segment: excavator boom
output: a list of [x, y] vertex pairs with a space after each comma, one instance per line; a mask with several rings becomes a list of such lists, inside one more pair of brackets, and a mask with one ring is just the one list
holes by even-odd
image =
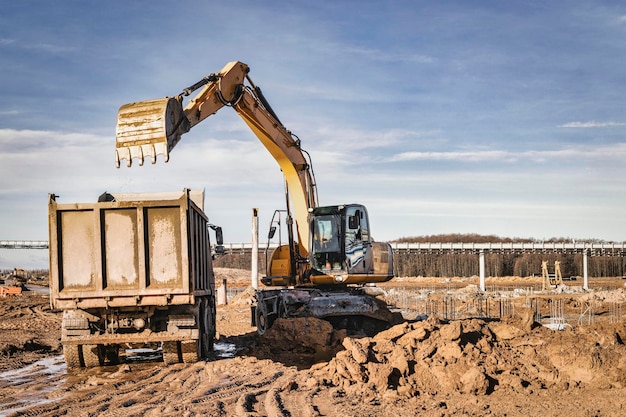
[[[180, 140], [182, 135], [199, 123], [214, 114], [224, 106], [233, 107], [277, 162], [285, 178], [293, 205], [300, 242], [305, 243], [298, 248], [302, 256], [307, 256], [306, 243], [309, 239], [309, 229], [307, 225], [308, 209], [317, 206], [317, 192], [311, 165], [306, 153], [301, 149], [299, 140], [282, 125], [263, 96], [260, 89], [254, 85], [248, 76], [249, 69], [246, 64], [236, 61], [228, 63], [220, 72], [208, 76], [184, 90], [179, 96], [131, 103], [121, 106], [118, 115], [116, 131], [116, 167], [120, 166], [122, 160], [126, 160], [129, 168], [135, 158], [142, 166], [145, 158], [150, 157], [152, 163], [156, 163], [157, 155], [163, 155], [164, 161], [169, 162], [169, 153]], [[189, 95], [200, 88], [200, 90], [183, 109], [183, 96]], [[247, 80], [249, 85], [243, 84]]]
[[[286, 183], [289, 243], [276, 249], [267, 263], [267, 276], [262, 280], [268, 286], [359, 284], [386, 281], [393, 276], [392, 250], [389, 244], [373, 241], [370, 234], [367, 211], [364, 206], [353, 204], [324, 207], [317, 206], [317, 189], [309, 156], [301, 147], [300, 140], [283, 126], [260, 90], [249, 77], [249, 67], [241, 62], [233, 60], [216, 73], [210, 74], [173, 97], [126, 104], [119, 109], [116, 132], [116, 163], [118, 167], [124, 159], [129, 167], [135, 158], [142, 165], [146, 157], [155, 163], [159, 154], [167, 162], [171, 151], [186, 132], [224, 107], [232, 107], [244, 121], [279, 165]], [[192, 95], [187, 104], [183, 106], [183, 98]], [[295, 229], [291, 222], [291, 212], [295, 221]]]

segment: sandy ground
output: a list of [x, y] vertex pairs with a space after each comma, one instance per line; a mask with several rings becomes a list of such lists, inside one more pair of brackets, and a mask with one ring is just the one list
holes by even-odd
[[[219, 335], [214, 358], [191, 365], [165, 366], [158, 355], [142, 360], [132, 357], [120, 365], [66, 372], [60, 349], [60, 313], [51, 311], [46, 296], [30, 295], [0, 299], [0, 415], [57, 416], [203, 416], [450, 416], [626, 416], [626, 325], [621, 307], [626, 298], [622, 282], [612, 281], [613, 288], [594, 291], [562, 290], [533, 296], [559, 299], [566, 316], [578, 315], [579, 321], [556, 322], [564, 330], [552, 330], [538, 323], [537, 313], [527, 294], [515, 296], [500, 318], [472, 315], [469, 306], [476, 306], [473, 280], [421, 280], [399, 279], [403, 287], [441, 287], [426, 292], [432, 300], [454, 298], [458, 319], [446, 320], [434, 314], [423, 320], [415, 320], [419, 312], [403, 311], [410, 320], [372, 337], [349, 337], [316, 319], [280, 320], [261, 338], [250, 325], [250, 289], [218, 308], [217, 324]], [[219, 283], [225, 277], [233, 287], [246, 288], [249, 272], [217, 269]], [[584, 306], [593, 306], [593, 315], [584, 316]], [[546, 311], [539, 322], [551, 314]]]

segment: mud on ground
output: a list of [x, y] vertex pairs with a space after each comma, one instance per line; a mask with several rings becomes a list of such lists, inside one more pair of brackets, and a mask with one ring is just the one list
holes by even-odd
[[[188, 365], [165, 366], [161, 361], [138, 362], [66, 373], [59, 349], [60, 313], [50, 311], [45, 297], [29, 296], [0, 300], [0, 415], [56, 416], [60, 415], [145, 416], [412, 416], [501, 415], [514, 416], [626, 416], [626, 344], [626, 325], [621, 317], [598, 309], [593, 322], [551, 330], [537, 323], [535, 311], [520, 301], [512, 314], [501, 318], [470, 318], [445, 321], [433, 314], [425, 320], [404, 322], [373, 337], [346, 337], [345, 333], [334, 330], [325, 322], [313, 319], [280, 320], [260, 339], [250, 325], [250, 290], [218, 308], [217, 325], [220, 338], [216, 355], [226, 348], [236, 349], [236, 356]], [[624, 288], [562, 295], [569, 301], [584, 297], [611, 301], [615, 307], [625, 299]], [[229, 282], [249, 280], [249, 272], [217, 269], [217, 273], [229, 276]], [[24, 364], [47, 357], [24, 371]]]

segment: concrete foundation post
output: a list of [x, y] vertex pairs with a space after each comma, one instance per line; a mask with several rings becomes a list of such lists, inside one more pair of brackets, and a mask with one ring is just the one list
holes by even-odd
[[251, 265], [251, 284], [254, 290], [258, 290], [258, 240], [259, 236], [258, 223], [258, 208], [252, 208], [252, 242]]
[[485, 258], [484, 251], [481, 250], [479, 253], [479, 265], [480, 285], [480, 290], [484, 292], [486, 290], [485, 283]]
[[584, 249], [583, 254], [583, 287], [584, 291], [589, 289], [588, 282], [588, 251]]
[[227, 303], [227, 281], [225, 278], [222, 280], [222, 284], [221, 286], [217, 288], [216, 293], [217, 291], [217, 305], [226, 305]]

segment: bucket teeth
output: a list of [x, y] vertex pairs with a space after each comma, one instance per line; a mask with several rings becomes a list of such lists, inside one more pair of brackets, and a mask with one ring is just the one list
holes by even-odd
[[140, 166], [143, 166], [145, 159], [150, 158], [151, 163], [154, 164], [157, 162], [157, 155], [164, 155], [164, 162], [168, 162], [169, 158], [169, 154], [167, 151], [167, 145], [163, 143], [158, 143], [154, 144], [148, 143], [147, 144], [118, 147], [116, 150], [116, 166], [119, 168], [121, 161], [125, 159], [127, 167], [132, 167], [132, 160], [136, 158]]

